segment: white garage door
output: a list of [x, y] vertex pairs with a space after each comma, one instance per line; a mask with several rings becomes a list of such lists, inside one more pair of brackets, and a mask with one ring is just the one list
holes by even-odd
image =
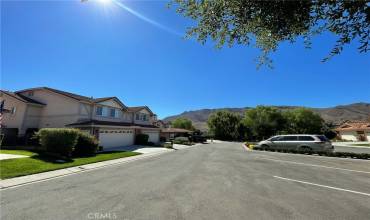
[[158, 143], [159, 141], [159, 132], [155, 131], [142, 131], [142, 133], [149, 135], [149, 139], [148, 140], [149, 142]]
[[134, 141], [134, 134], [133, 130], [127, 130], [129, 129], [123, 130], [105, 130], [101, 129], [99, 133], [99, 139], [100, 143], [104, 148], [104, 149], [116, 147], [133, 145]]

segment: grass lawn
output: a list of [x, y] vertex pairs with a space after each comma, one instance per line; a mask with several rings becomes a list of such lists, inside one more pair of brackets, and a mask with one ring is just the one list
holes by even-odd
[[36, 155], [37, 153], [31, 151], [23, 150], [5, 150], [1, 149], [0, 152], [2, 154], [10, 154], [17, 155], [32, 156]]
[[351, 144], [351, 146], [357, 146], [366, 147], [370, 147], [370, 144]]
[[[118, 151], [106, 152], [100, 153], [95, 156], [89, 157], [73, 158], [73, 161], [61, 162], [57, 162], [58, 159], [49, 156], [41, 155], [28, 151], [30, 157], [26, 158], [22, 158], [3, 160], [0, 161], [0, 178], [3, 179], [27, 175], [49, 171], [54, 170], [76, 166], [97, 162], [133, 156], [140, 154], [141, 153], [131, 152]], [[1, 152], [6, 151], [7, 153], [16, 154], [16, 152], [20, 152], [25, 154], [27, 152], [19, 151], [7, 150], [1, 150]]]

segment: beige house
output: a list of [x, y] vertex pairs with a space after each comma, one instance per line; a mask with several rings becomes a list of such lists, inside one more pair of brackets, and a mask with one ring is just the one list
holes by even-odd
[[370, 141], [370, 122], [364, 122], [358, 121], [352, 122], [348, 121], [346, 122], [345, 122], [335, 129], [339, 136], [342, 140], [355, 141]]
[[130, 145], [134, 144], [135, 134], [141, 133], [145, 133], [149, 135], [149, 141], [155, 143], [159, 142], [160, 129], [154, 125], [156, 120], [156, 116], [147, 106], [133, 107], [127, 107], [116, 97], [92, 98], [50, 88], [46, 87], [39, 87], [15, 92], [1, 91], [0, 101], [4, 101], [4, 112], [1, 123], [2, 132], [12, 129], [17, 129], [19, 137], [25, 135], [27, 131], [42, 128], [52, 128], [69, 127], [78, 128], [87, 132], [95, 136], [99, 139], [101, 145], [106, 148]]

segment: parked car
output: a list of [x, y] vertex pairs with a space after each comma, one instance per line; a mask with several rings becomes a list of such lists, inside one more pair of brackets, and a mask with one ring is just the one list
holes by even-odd
[[274, 136], [266, 140], [259, 142], [257, 145], [263, 149], [288, 150], [293, 150], [309, 152], [333, 152], [334, 148], [332, 144], [329, 139], [328, 139], [323, 135], [312, 135], [301, 134], [297, 135], [282, 135]]

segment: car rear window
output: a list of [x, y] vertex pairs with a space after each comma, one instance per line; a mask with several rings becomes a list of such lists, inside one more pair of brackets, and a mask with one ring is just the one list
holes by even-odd
[[325, 136], [321, 135], [315, 137], [319, 138], [321, 141], [326, 141], [324, 142], [329, 141]]
[[300, 136], [297, 138], [301, 141], [314, 141], [314, 138], [310, 136]]

